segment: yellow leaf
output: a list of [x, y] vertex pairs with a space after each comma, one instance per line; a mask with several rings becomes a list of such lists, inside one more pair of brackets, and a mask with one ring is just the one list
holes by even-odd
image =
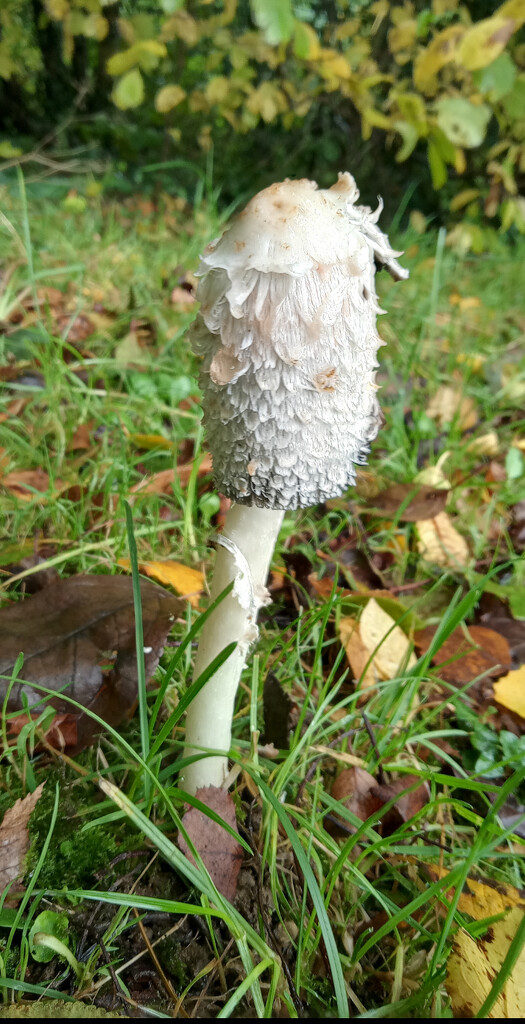
[[470, 556], [469, 550], [466, 540], [455, 528], [446, 512], [442, 511], [435, 518], [418, 521], [416, 525], [418, 550], [425, 560], [439, 566], [446, 568], [455, 568], [467, 566]]
[[389, 30], [388, 35], [388, 42], [390, 50], [394, 55], [402, 51], [411, 49], [417, 38], [417, 21], [414, 19], [407, 19]]
[[509, 673], [495, 682], [493, 687], [494, 691], [494, 696], [498, 703], [519, 715], [525, 719], [525, 664], [518, 669]]
[[347, 80], [352, 77], [352, 70], [349, 63], [344, 56], [336, 51], [326, 49], [321, 50], [321, 58], [316, 66], [316, 70], [318, 70], [323, 77]]
[[186, 97], [186, 92], [178, 85], [174, 84], [163, 87], [157, 94], [155, 100], [155, 108], [160, 113], [164, 113], [168, 112], [180, 103]]
[[[447, 385], [442, 385], [432, 398], [426, 410], [427, 416], [437, 422], [440, 427], [455, 422], [463, 432], [475, 426], [478, 420], [478, 416], [475, 404], [472, 399], [462, 394], [460, 389]], [[474, 302], [480, 302], [476, 298]]]
[[[512, 941], [523, 919], [523, 911], [515, 906], [503, 920], [493, 923], [487, 933], [476, 942], [463, 928], [457, 934], [447, 964], [446, 988], [451, 1000], [454, 1017], [476, 1017], [484, 1001], [490, 993]], [[499, 997], [488, 1014], [488, 1018], [513, 1018], [520, 1021], [525, 1014], [525, 948], [522, 948], [511, 974], [508, 978]]]
[[495, 13], [500, 17], [515, 19], [518, 28], [525, 22], [525, 0], [507, 0]]
[[205, 91], [205, 95], [208, 103], [213, 104], [222, 103], [227, 98], [231, 85], [231, 81], [225, 76], [214, 76], [207, 83]]
[[419, 53], [415, 61], [413, 73], [414, 83], [418, 91], [433, 91], [434, 80], [439, 71], [449, 63], [455, 59], [456, 51], [465, 31], [464, 26], [457, 23], [448, 27], [436, 36], [426, 48]]
[[496, 16], [481, 20], [467, 30], [459, 46], [457, 60], [468, 70], [477, 70], [485, 67], [493, 62], [503, 52], [509, 39], [517, 27], [515, 19]]
[[[160, 582], [170, 586], [183, 597], [187, 598], [192, 607], [198, 607], [199, 597], [202, 592], [204, 579], [202, 572], [178, 562], [170, 560], [164, 561], [149, 561], [139, 563], [139, 570], [147, 575], [156, 579]], [[120, 558], [117, 563], [124, 568], [130, 569], [130, 562], [128, 558]]]
[[416, 662], [415, 655], [410, 650], [410, 643], [408, 637], [389, 614], [383, 610], [375, 599], [371, 597], [362, 613], [359, 622], [359, 630], [361, 639], [368, 650], [373, 656], [373, 665], [380, 677], [384, 679], [392, 679], [397, 675], [401, 667], [412, 667]]
[[63, 20], [69, 12], [70, 9], [68, 0], [45, 0], [45, 8], [50, 17], [56, 20]]

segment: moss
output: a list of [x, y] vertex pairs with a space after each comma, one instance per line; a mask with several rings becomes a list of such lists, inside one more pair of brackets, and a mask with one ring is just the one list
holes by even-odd
[[[58, 814], [48, 850], [37, 881], [42, 888], [84, 888], [92, 886], [98, 872], [107, 873], [108, 863], [125, 849], [136, 849], [142, 842], [142, 837], [125, 822], [121, 822], [98, 826], [83, 832], [83, 826], [88, 818], [79, 812], [87, 806], [95, 807], [100, 798], [98, 789], [91, 784], [73, 785], [77, 778], [68, 770], [59, 769], [55, 777], [60, 783]], [[27, 865], [29, 871], [34, 870], [49, 831], [55, 798], [55, 787], [51, 778], [46, 785], [31, 817], [29, 827], [31, 842]]]

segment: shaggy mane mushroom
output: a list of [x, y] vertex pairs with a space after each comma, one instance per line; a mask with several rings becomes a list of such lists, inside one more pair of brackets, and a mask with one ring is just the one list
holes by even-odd
[[[230, 641], [237, 641], [236, 650], [197, 695], [188, 710], [185, 757], [211, 747], [227, 752], [231, 743], [231, 723], [237, 686], [248, 650], [257, 636], [257, 612], [266, 599], [265, 581], [285, 511], [312, 506], [342, 493], [355, 481], [355, 465], [364, 464], [382, 419], [376, 393], [377, 350], [382, 343], [375, 326], [379, 309], [375, 288], [375, 261], [385, 266], [396, 280], [409, 276], [376, 223], [383, 204], [374, 212], [356, 204], [360, 194], [350, 173], [341, 173], [333, 187], [324, 191], [308, 180], [278, 182], [256, 195], [221, 238], [211, 243], [203, 253], [197, 296], [202, 306], [193, 333], [194, 350], [203, 357], [200, 381], [203, 391], [204, 418], [217, 488], [233, 500], [219, 544], [211, 593], [212, 601], [233, 581], [233, 589], [204, 625], [194, 666], [197, 678]], [[185, 770], [182, 786], [190, 793], [205, 785], [222, 785], [227, 775], [227, 753], [198, 759]]]

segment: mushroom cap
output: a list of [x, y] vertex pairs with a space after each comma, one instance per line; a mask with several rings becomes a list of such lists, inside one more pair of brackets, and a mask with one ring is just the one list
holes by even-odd
[[379, 211], [356, 206], [359, 194], [351, 174], [343, 173], [333, 187], [323, 191], [307, 179], [274, 184], [254, 197], [225, 233], [205, 249], [199, 273], [202, 278], [197, 295], [202, 305], [193, 333], [194, 349], [204, 356], [201, 378], [205, 422], [218, 489], [238, 502], [279, 509], [307, 507], [342, 493], [355, 479], [355, 464], [363, 463], [381, 422], [375, 384], [376, 354], [381, 343], [376, 327], [375, 259], [386, 266], [396, 278], [409, 276], [399, 265], [386, 237], [376, 226]]

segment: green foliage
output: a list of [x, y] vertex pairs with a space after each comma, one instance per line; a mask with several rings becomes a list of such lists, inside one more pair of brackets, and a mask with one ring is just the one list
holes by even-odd
[[[328, 8], [319, 0], [295, 6], [288, 0], [157, 0], [153, 3], [95, 0], [44, 0], [38, 17], [28, 0], [7, 0], [0, 14], [2, 75], [30, 92], [47, 74], [49, 33], [53, 34], [64, 68], [83, 58], [79, 70], [88, 89], [87, 106], [101, 111], [110, 101], [121, 111], [163, 133], [169, 149], [219, 149], [227, 133], [250, 134], [271, 125], [273, 140], [304, 125], [323, 149], [327, 164], [339, 161], [342, 146], [326, 140], [326, 112], [340, 136], [360, 124], [362, 142], [382, 133], [383, 147], [399, 164], [411, 160], [411, 168], [420, 168], [423, 155], [433, 190], [440, 190], [450, 182], [442, 203], [474, 222], [482, 214], [525, 233], [525, 201], [518, 192], [525, 170], [525, 46], [519, 33], [525, 23], [525, 0], [507, 0], [495, 10], [480, 2], [466, 6], [458, 0], [364, 0], [337, 0]], [[8, 140], [0, 141], [0, 154], [12, 158]]]

